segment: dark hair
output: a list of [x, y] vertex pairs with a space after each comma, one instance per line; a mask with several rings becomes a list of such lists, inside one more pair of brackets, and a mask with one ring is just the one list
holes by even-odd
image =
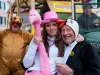
[[[63, 56], [64, 55], [64, 45], [61, 37], [61, 33], [60, 34], [59, 25], [57, 29], [57, 31], [58, 31], [56, 35], [55, 44], [58, 49], [58, 51], [59, 53], [58, 53], [58, 56]], [[45, 25], [44, 25], [43, 31], [42, 31], [43, 41], [44, 41], [44, 45], [45, 45], [46, 51], [47, 53], [50, 52], [48, 51], [49, 50], [49, 45], [47, 41], [47, 36], [48, 36], [48, 34], [45, 28]], [[58, 24], [57, 24], [58, 25]], [[49, 55], [49, 54], [48, 54]]]
[[43, 5], [40, 9], [40, 14], [42, 19], [44, 19], [44, 16], [43, 18], [44, 13], [50, 11], [50, 9], [48, 5], [46, 0], [43, 0]]
[[89, 5], [83, 5], [83, 9], [88, 8], [86, 7], [90, 7], [92, 9], [93, 8], [92, 5], [88, 4]]

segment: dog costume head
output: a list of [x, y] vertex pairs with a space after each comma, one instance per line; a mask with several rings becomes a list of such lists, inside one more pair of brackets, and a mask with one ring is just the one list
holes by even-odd
[[15, 16], [11, 18], [10, 21], [10, 28], [13, 32], [17, 33], [20, 29], [22, 25], [22, 21], [21, 17], [17, 16]]

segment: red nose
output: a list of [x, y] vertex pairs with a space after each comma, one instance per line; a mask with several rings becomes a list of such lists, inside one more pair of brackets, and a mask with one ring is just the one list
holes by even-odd
[[18, 24], [16, 23], [14, 23], [14, 27], [17, 27]]

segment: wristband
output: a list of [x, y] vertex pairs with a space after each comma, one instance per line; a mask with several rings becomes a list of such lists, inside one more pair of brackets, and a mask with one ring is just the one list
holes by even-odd
[[72, 70], [71, 74], [74, 74], [74, 70]]

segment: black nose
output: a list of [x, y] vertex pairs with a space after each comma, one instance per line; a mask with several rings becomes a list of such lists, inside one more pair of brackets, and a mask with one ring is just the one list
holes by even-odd
[[19, 21], [16, 22], [19, 23]]

